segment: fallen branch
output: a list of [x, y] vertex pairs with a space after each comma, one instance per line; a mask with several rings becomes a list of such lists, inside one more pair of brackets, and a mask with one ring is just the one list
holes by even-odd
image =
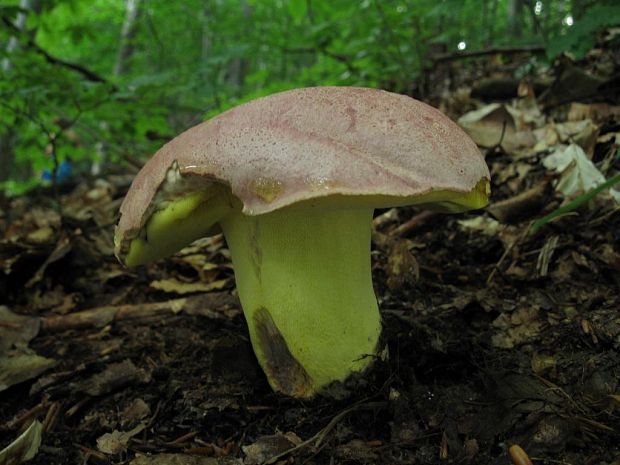
[[505, 250], [499, 260], [494, 266], [491, 272], [487, 278], [486, 283], [488, 285], [492, 282], [495, 275], [500, 269], [503, 263], [508, 256], [515, 248], [519, 244], [524, 240], [530, 230], [530, 226], [525, 227], [521, 234], [515, 239], [512, 242]]
[[326, 426], [310, 438], [291, 448], [268, 459], [265, 463], [269, 465], [275, 463], [282, 458], [294, 452], [307, 447], [310, 447], [315, 450], [319, 449], [327, 434], [335, 428], [339, 422], [343, 420], [348, 415], [356, 410], [365, 409], [372, 409], [383, 408], [388, 404], [385, 402], [367, 402], [361, 401], [335, 415]]
[[429, 210], [424, 210], [415, 215], [407, 221], [401, 224], [389, 232], [389, 236], [396, 237], [403, 236], [418, 228], [424, 224], [430, 219], [438, 215], [437, 213]]
[[92, 328], [100, 328], [116, 321], [149, 318], [154, 316], [172, 313], [175, 314], [183, 312], [192, 315], [202, 315], [211, 318], [219, 319], [231, 316], [221, 312], [232, 309], [238, 313], [239, 304], [236, 298], [226, 292], [212, 292], [184, 298], [175, 299], [164, 302], [129, 304], [114, 306], [103, 306], [64, 315], [45, 316], [41, 318], [41, 333], [50, 333], [73, 329]]
[[438, 62], [470, 58], [479, 57], [488, 55], [501, 54], [535, 53], [543, 53], [545, 50], [544, 46], [538, 45], [530, 45], [532, 46], [498, 47], [493, 47], [485, 49], [465, 52], [454, 52], [438, 54], [431, 57], [433, 62]]
[[546, 179], [538, 183], [531, 188], [516, 195], [494, 203], [488, 207], [489, 213], [503, 224], [516, 222], [521, 219], [526, 218], [534, 213], [538, 212], [543, 207], [546, 200], [546, 194], [550, 184], [550, 179]]

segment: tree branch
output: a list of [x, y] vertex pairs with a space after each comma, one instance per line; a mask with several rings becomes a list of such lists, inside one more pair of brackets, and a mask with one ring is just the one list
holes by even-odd
[[431, 58], [434, 62], [438, 62], [461, 59], [485, 56], [485, 55], [502, 54], [530, 53], [534, 53], [536, 54], [544, 52], [545, 48], [541, 45], [534, 45], [530, 46], [502, 47], [493, 47], [485, 49], [465, 52], [444, 53], [435, 55]]
[[[87, 68], [81, 65], [63, 60], [52, 55], [37, 44], [33, 39], [28, 37], [26, 43], [26, 47], [43, 56], [48, 63], [69, 69], [78, 73], [91, 82], [108, 83], [108, 80]], [[2, 21], [15, 35], [24, 36], [23, 32], [18, 27], [13, 24], [11, 20], [4, 16], [2, 16]]]
[[328, 50], [325, 45], [319, 44], [318, 48], [281, 48], [282, 51], [286, 53], [301, 54], [316, 54], [317, 52], [343, 64], [347, 67], [348, 71], [354, 74], [358, 72], [358, 69], [350, 62], [350, 58], [345, 55], [335, 53]]

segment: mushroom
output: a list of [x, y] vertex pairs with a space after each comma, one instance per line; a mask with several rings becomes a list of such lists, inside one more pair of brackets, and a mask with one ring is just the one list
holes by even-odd
[[198, 238], [223, 230], [232, 258], [238, 292], [255, 353], [273, 389], [293, 397], [306, 398], [329, 391], [354, 373], [362, 373], [384, 350], [381, 341], [381, 319], [372, 285], [370, 247], [373, 209], [414, 204], [449, 213], [485, 207], [489, 192], [489, 171], [475, 143], [453, 122], [437, 110], [409, 97], [375, 89], [342, 87], [315, 87], [287, 91], [245, 103], [190, 129], [163, 146], [138, 173], [120, 209], [122, 214], [115, 234], [115, 254], [128, 266], [135, 266], [170, 255]]

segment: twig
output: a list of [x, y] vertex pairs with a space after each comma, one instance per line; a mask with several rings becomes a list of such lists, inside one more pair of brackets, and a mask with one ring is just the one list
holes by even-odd
[[588, 222], [589, 226], [595, 226], [601, 223], [606, 221], [612, 216], [618, 213], [620, 213], [620, 205], [616, 205], [609, 211], [604, 213], [600, 216]]
[[415, 215], [410, 219], [392, 230], [388, 234], [393, 237], [397, 237], [402, 236], [410, 232], [426, 222], [428, 219], [433, 217], [437, 215], [437, 213], [429, 210], [425, 210]]
[[34, 418], [44, 411], [49, 406], [49, 402], [47, 398], [43, 398], [41, 402], [32, 408], [28, 410], [16, 418], [9, 421], [8, 426], [10, 429], [17, 428], [21, 431], [25, 431], [25, 430], [30, 423], [30, 420]]
[[620, 183], [620, 174], [617, 174], [603, 183], [579, 196], [574, 199], [563, 206], [557, 209], [540, 219], [535, 221], [530, 227], [533, 234], [535, 234], [544, 225], [578, 208], [583, 204], [589, 201], [595, 197], [601, 192], [606, 189], [613, 187], [615, 184]]
[[84, 455], [84, 464], [89, 463], [91, 458], [93, 458], [102, 463], [109, 463], [108, 457], [104, 454], [98, 451], [79, 444], [75, 444], [81, 451]]
[[153, 414], [147, 423], [145, 429], [149, 429], [154, 425], [157, 418], [158, 417], [163, 405], [164, 405], [164, 401], [163, 400], [159, 400]]
[[93, 398], [89, 397], [83, 397], [76, 403], [65, 412], [65, 416], [66, 418], [70, 418], [72, 417], [84, 406]]
[[23, 116], [35, 124], [38, 125], [41, 130], [46, 136], [51, 147], [51, 152], [50, 154], [52, 159], [53, 167], [51, 174], [52, 176], [52, 186], [54, 194], [54, 198], [56, 201], [56, 209], [59, 210], [60, 206], [58, 201], [59, 197], [58, 184], [57, 186], [58, 161], [56, 143], [56, 139], [59, 133], [53, 132], [48, 129], [44, 122], [40, 120], [35, 116], [28, 112], [20, 108], [15, 108], [8, 104], [0, 101], [0, 104], [14, 113], [14, 114]]
[[433, 62], [437, 62], [485, 56], [487, 55], [502, 54], [533, 53], [541, 53], [545, 51], [545, 47], [541, 45], [530, 45], [532, 46], [509, 47], [493, 47], [485, 49], [465, 52], [454, 52], [438, 54], [432, 57]]
[[555, 463], [563, 465], [572, 465], [572, 462], [567, 462], [562, 460], [552, 459], [551, 459], [547, 457], [537, 457], [533, 456], [529, 458], [533, 461], [538, 461], [551, 463]]
[[49, 407], [45, 418], [43, 422], [43, 431], [46, 433], [52, 432], [57, 423], [59, 416], [60, 410], [60, 406], [59, 402], [53, 402]]
[[238, 305], [235, 299], [225, 292], [213, 292], [184, 298], [174, 299], [164, 302], [129, 304], [114, 306], [113, 305], [93, 308], [65, 315], [46, 316], [41, 318], [41, 332], [51, 333], [70, 329], [89, 328], [101, 328], [108, 324], [121, 320], [145, 318], [168, 313], [176, 313], [183, 311], [203, 314], [215, 318], [219, 317], [218, 309], [234, 307]]
[[[26, 46], [32, 49], [39, 54], [43, 56], [48, 63], [64, 67], [71, 70], [79, 73], [89, 81], [103, 83], [108, 83], [107, 80], [96, 73], [81, 65], [63, 60], [52, 55], [37, 44], [32, 38], [28, 38], [26, 42]], [[1, 21], [11, 29], [14, 34], [23, 36], [24, 34], [11, 20], [3, 16]]]
[[193, 439], [198, 433], [198, 431], [191, 431], [177, 438], [172, 441], [163, 443], [167, 446], [169, 446], [176, 447], [182, 445], [187, 442]]
[[328, 57], [345, 65], [350, 73], [355, 74], [359, 71], [356, 66], [352, 64], [351, 59], [349, 56], [332, 52], [327, 49], [328, 44], [324, 44], [320, 43], [317, 47], [297, 48], [282, 48], [281, 50], [286, 53], [291, 53], [302, 54], [306, 53], [311, 54], [315, 54], [317, 51], [322, 54]]
[[519, 243], [526, 237], [529, 231], [530, 227], [528, 225], [523, 231], [510, 245], [504, 252], [497, 263], [495, 264], [493, 269], [486, 280], [486, 284], [489, 285], [493, 279], [496, 273], [508, 255], [516, 246]]
[[357, 410], [364, 408], [377, 408], [385, 406], [387, 402], [367, 402], [361, 401], [342, 411], [332, 418], [329, 423], [312, 437], [285, 451], [272, 457], [264, 463], [269, 465], [274, 463], [283, 457], [296, 451], [306, 447], [311, 446], [315, 449], [319, 448], [327, 435], [337, 424], [349, 414]]

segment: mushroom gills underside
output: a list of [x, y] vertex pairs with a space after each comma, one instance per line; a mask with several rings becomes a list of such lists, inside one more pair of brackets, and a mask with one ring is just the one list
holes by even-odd
[[381, 319], [372, 285], [370, 247], [372, 208], [326, 209], [305, 206], [284, 208], [264, 215], [250, 216], [235, 211], [223, 218], [221, 224], [231, 252], [238, 291], [257, 358], [274, 390], [296, 397], [311, 397], [334, 382], [343, 381], [351, 375], [365, 370], [375, 358], [380, 348]]
[[[128, 266], [136, 266], [169, 256], [197, 239], [208, 235], [218, 228], [218, 224], [225, 216], [241, 210], [241, 203], [231, 192], [229, 186], [212, 181], [206, 188], [192, 192], [164, 202], [151, 208], [153, 211], [136, 237], [129, 240], [126, 249], [121, 244], [119, 258]], [[482, 178], [469, 192], [460, 192], [444, 189], [433, 190], [427, 193], [408, 196], [398, 196], [381, 194], [353, 195], [333, 194], [329, 196], [320, 196], [302, 201], [298, 205], [302, 207], [342, 210], [353, 206], [368, 209], [397, 206], [416, 205], [437, 211], [454, 213], [483, 207], [488, 203], [489, 183], [488, 178]], [[127, 240], [116, 236], [115, 243]], [[295, 208], [290, 206], [283, 209]]]

